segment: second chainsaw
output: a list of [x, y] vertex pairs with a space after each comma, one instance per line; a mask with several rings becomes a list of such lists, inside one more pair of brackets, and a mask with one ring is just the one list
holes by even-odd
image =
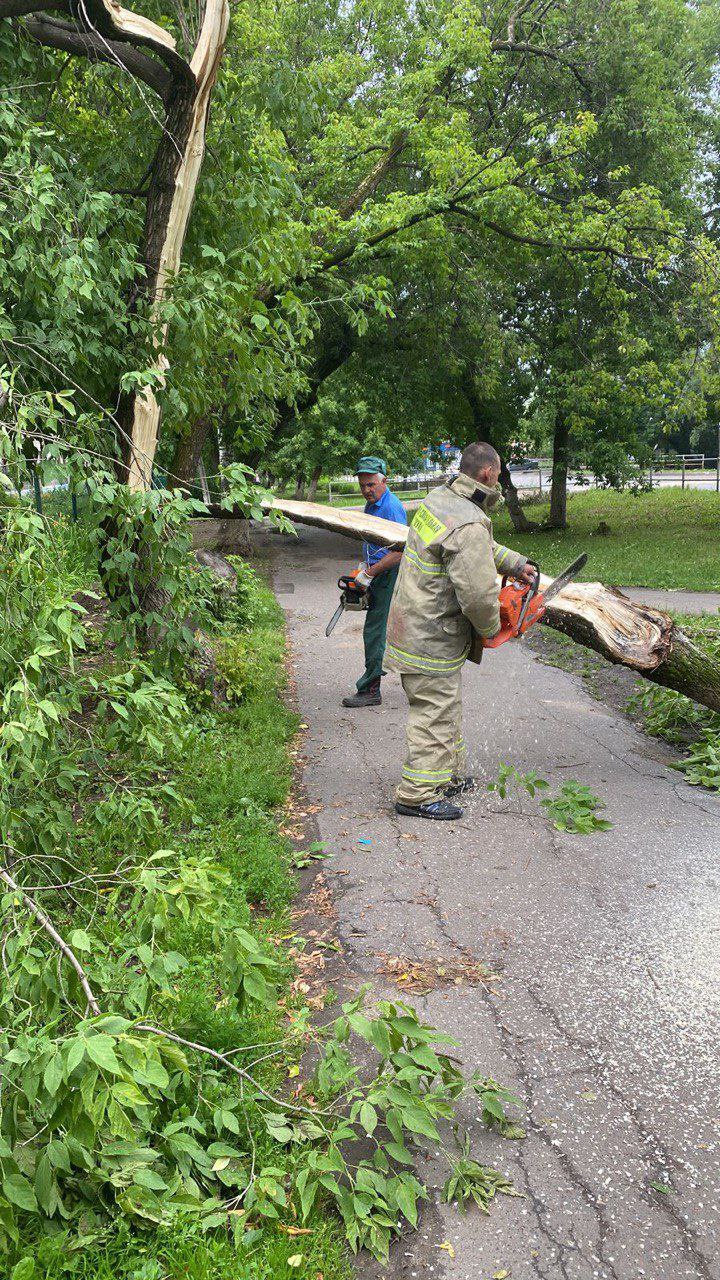
[[362, 572], [364, 566], [358, 566], [358, 568], [348, 575], [342, 575], [338, 580], [338, 586], [341, 592], [340, 603], [335, 611], [328, 624], [325, 631], [326, 636], [330, 636], [344, 611], [366, 611], [369, 606], [369, 594], [365, 585], [356, 581], [357, 575]]

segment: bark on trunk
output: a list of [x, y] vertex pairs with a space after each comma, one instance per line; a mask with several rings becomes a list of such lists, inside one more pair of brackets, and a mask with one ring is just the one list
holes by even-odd
[[[189, 62], [177, 52], [174, 37], [163, 26], [118, 4], [116, 0], [85, 0], [80, 7], [50, 0], [0, 0], [0, 17], [26, 16], [23, 30], [36, 42], [96, 61], [102, 60], [146, 83], [162, 100], [164, 111], [161, 136], [150, 171], [143, 238], [139, 250], [144, 269], [136, 279], [128, 304], [131, 314], [142, 297], [149, 301], [151, 320], [158, 322], [164, 289], [180, 265], [183, 244], [204, 153], [206, 126], [210, 100], [229, 24], [229, 0], [207, 0], [197, 45]], [[138, 391], [120, 393], [116, 415], [120, 460], [117, 470], [133, 489], [150, 487], [159, 426], [159, 406], [150, 385]], [[154, 371], [162, 378], [168, 365], [162, 350], [167, 327], [158, 326]], [[51, 12], [58, 8], [72, 20], [58, 19]]]
[[[175, 80], [166, 102], [167, 112], [164, 129], [152, 166], [142, 249], [145, 273], [136, 288], [150, 297], [153, 317], [158, 315], [166, 286], [179, 267], [185, 235], [204, 154], [206, 126], [210, 99], [223, 49], [228, 26], [229, 12], [227, 0], [208, 0], [198, 43], [185, 76]], [[130, 487], [143, 490], [150, 486], [159, 428], [160, 409], [153, 390], [148, 387], [138, 392], [124, 394], [120, 399], [118, 419], [120, 425], [122, 458]], [[160, 349], [166, 334], [166, 326], [160, 329], [155, 369], [163, 376], [168, 362]]]
[[556, 419], [553, 447], [553, 464], [550, 499], [550, 510], [547, 527], [564, 530], [567, 526], [567, 483], [569, 456], [569, 429], [567, 421], [559, 414]]
[[168, 476], [168, 481], [171, 487], [183, 486], [190, 487], [194, 483], [201, 457], [203, 448], [210, 426], [210, 419], [203, 415], [192, 422], [187, 433], [178, 438], [174, 455]]
[[696, 646], [666, 613], [650, 607], [633, 603], [618, 590], [598, 583], [572, 584], [559, 594], [548, 607], [544, 622], [601, 654], [611, 662], [629, 667], [653, 682], [675, 690], [716, 711], [720, 710], [720, 664]]
[[308, 501], [314, 501], [316, 495], [319, 482], [321, 476], [322, 468], [320, 464], [314, 468], [312, 473], [306, 496]]
[[521, 505], [518, 491], [513, 481], [507, 463], [501, 457], [500, 484], [507, 509], [516, 532], [530, 532], [538, 528], [537, 524], [527, 518]]
[[207, 435], [207, 456], [210, 469], [209, 473], [210, 479], [214, 481], [213, 487], [217, 490], [221, 490], [222, 486], [219, 476], [220, 467], [221, 463], [219, 433], [215, 424], [213, 424]]
[[[545, 622], [580, 643], [597, 651], [612, 662], [629, 667], [648, 680], [675, 690], [712, 709], [720, 711], [720, 664], [697, 647], [665, 612], [632, 602], [619, 591], [599, 583], [572, 583], [560, 593], [548, 607]], [[272, 506], [295, 521], [343, 534], [359, 541], [366, 540], [400, 549], [406, 541], [407, 527], [348, 509], [335, 509], [322, 504], [273, 499], [266, 507]], [[542, 585], [546, 587], [551, 580], [543, 576]]]
[[206, 473], [202, 458], [199, 459], [197, 470], [201, 488], [203, 502], [207, 505], [211, 502], [211, 496]]

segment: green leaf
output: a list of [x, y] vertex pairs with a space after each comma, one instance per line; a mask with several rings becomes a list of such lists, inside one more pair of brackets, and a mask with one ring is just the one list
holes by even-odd
[[49, 1160], [53, 1167], [58, 1168], [67, 1173], [71, 1172], [71, 1166], [68, 1151], [65, 1143], [58, 1139], [53, 1139], [48, 1144], [46, 1149]]
[[413, 1157], [404, 1145], [396, 1142], [387, 1142], [384, 1148], [386, 1154], [397, 1163], [408, 1165], [413, 1165], [414, 1161]]
[[3, 1192], [8, 1201], [20, 1208], [32, 1212], [37, 1211], [38, 1205], [35, 1192], [29, 1180], [21, 1174], [11, 1174], [3, 1180], [2, 1187]]
[[482, 1101], [484, 1110], [488, 1112], [494, 1117], [501, 1120], [505, 1119], [505, 1113], [504, 1108], [495, 1094], [487, 1092], [482, 1094]]
[[382, 1021], [377, 1019], [370, 1022], [369, 1037], [375, 1048], [380, 1052], [383, 1057], [388, 1057], [391, 1052], [391, 1044], [389, 1032], [386, 1024]]
[[38, 1161], [35, 1173], [35, 1191], [39, 1205], [48, 1215], [52, 1214], [57, 1203], [57, 1196], [52, 1168], [47, 1151], [44, 1151]]
[[221, 1109], [219, 1113], [220, 1124], [226, 1129], [235, 1134], [239, 1135], [240, 1131], [239, 1121], [233, 1111], [225, 1109]]
[[147, 1188], [154, 1191], [167, 1191], [167, 1184], [163, 1178], [152, 1170], [146, 1168], [142, 1168], [135, 1171], [133, 1175], [134, 1183], [139, 1186]]
[[72, 1073], [83, 1060], [85, 1053], [85, 1042], [80, 1036], [70, 1042], [67, 1052], [67, 1073], [69, 1077]]
[[398, 1207], [413, 1227], [417, 1225], [417, 1194], [415, 1190], [405, 1183], [401, 1183], [396, 1187], [395, 1192]]
[[439, 1137], [438, 1131], [434, 1123], [427, 1113], [422, 1111], [419, 1107], [405, 1107], [402, 1112], [402, 1121], [405, 1127], [409, 1129], [414, 1133], [418, 1133], [433, 1139], [437, 1140]]
[[37, 1274], [34, 1260], [30, 1257], [24, 1258], [15, 1265], [10, 1275], [10, 1280], [34, 1280]]
[[55, 1095], [63, 1079], [63, 1073], [62, 1055], [58, 1050], [49, 1061], [46, 1066], [43, 1077], [43, 1083], [48, 1092], [51, 1096]]
[[122, 1069], [115, 1053], [113, 1042], [110, 1037], [102, 1034], [95, 1036], [90, 1036], [84, 1041], [85, 1050], [89, 1058], [100, 1068], [118, 1075], [122, 1074]]
[[648, 1185], [653, 1189], [665, 1195], [672, 1193], [674, 1189], [670, 1186], [664, 1183], [652, 1179]]
[[368, 1135], [372, 1135], [377, 1125], [378, 1119], [377, 1113], [373, 1105], [366, 1101], [363, 1104], [360, 1110], [360, 1122], [363, 1128]]
[[70, 936], [70, 944], [73, 950], [78, 951], [84, 951], [88, 952], [92, 950], [92, 942], [87, 932], [81, 929], [75, 929]]

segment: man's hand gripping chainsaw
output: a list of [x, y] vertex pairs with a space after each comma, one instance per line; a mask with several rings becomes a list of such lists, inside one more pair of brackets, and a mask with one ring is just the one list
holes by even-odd
[[539, 622], [545, 613], [547, 602], [566, 586], [584, 566], [588, 556], [584, 553], [551, 582], [544, 592], [540, 592], [540, 569], [535, 562], [527, 561], [536, 571], [532, 582], [509, 581], [507, 577], [503, 577], [499, 596], [500, 618], [500, 630], [495, 636], [483, 639], [483, 648], [496, 648], [507, 641], [521, 636], [533, 625]]
[[368, 577], [365, 565], [361, 564], [348, 575], [341, 576], [338, 580], [338, 586], [341, 592], [340, 603], [327, 626], [325, 634], [329, 636], [344, 611], [365, 611], [369, 606], [368, 586], [372, 580]]

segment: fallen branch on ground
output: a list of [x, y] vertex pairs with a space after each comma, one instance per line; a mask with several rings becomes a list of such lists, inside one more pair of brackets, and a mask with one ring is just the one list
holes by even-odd
[[76, 972], [90, 1009], [95, 1016], [100, 1016], [101, 1010], [91, 988], [84, 970], [73, 951], [55, 928], [47, 915], [35, 901], [13, 878], [6, 869], [0, 867], [0, 878], [13, 892], [17, 893], [24, 904], [35, 917], [60, 950]]

